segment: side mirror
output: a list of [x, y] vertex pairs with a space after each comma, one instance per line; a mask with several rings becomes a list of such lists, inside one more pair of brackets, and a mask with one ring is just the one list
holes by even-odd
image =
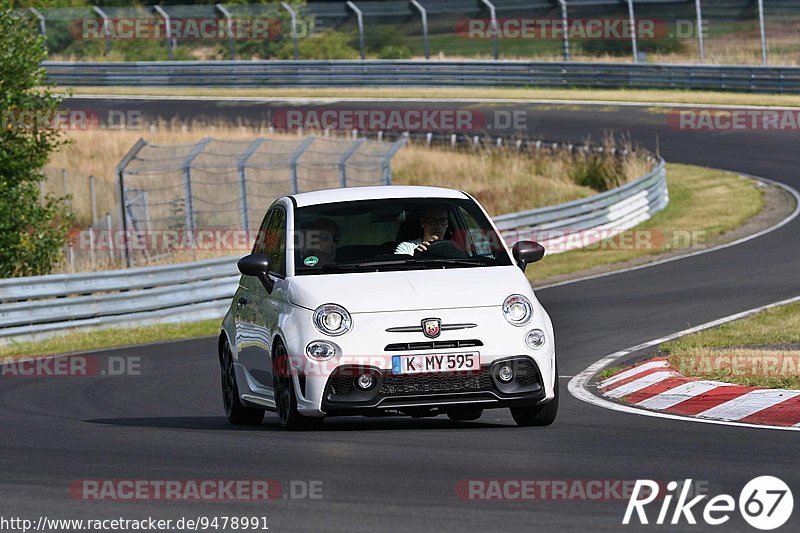
[[256, 277], [261, 281], [268, 293], [272, 292], [274, 285], [274, 281], [268, 276], [271, 269], [271, 261], [270, 257], [262, 253], [255, 253], [244, 257], [238, 261], [237, 265], [239, 270], [243, 275]]
[[512, 254], [519, 268], [524, 272], [528, 264], [539, 261], [544, 257], [545, 251], [544, 247], [539, 243], [532, 241], [520, 241], [515, 243], [512, 249]]

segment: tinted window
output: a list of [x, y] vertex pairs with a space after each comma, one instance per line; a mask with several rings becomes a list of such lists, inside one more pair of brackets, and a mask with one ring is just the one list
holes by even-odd
[[[507, 265], [511, 263], [501, 241], [480, 209], [472, 200], [430, 199], [386, 199], [336, 203], [304, 207], [296, 210], [295, 260], [297, 275], [392, 269], [411, 269]], [[424, 252], [416, 250], [424, 235], [436, 243]]]
[[258, 237], [254, 249], [254, 253], [263, 253], [271, 257], [272, 271], [281, 275], [285, 275], [286, 271], [285, 257], [286, 251], [286, 213], [283, 207], [278, 206], [274, 208], [265, 218], [259, 231]]

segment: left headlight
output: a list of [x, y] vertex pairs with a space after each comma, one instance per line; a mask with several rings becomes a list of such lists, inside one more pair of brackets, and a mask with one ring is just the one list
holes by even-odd
[[503, 304], [503, 313], [507, 321], [514, 326], [522, 326], [529, 322], [533, 313], [532, 305], [528, 298], [522, 295], [515, 294], [507, 297]]
[[334, 304], [323, 304], [314, 311], [313, 320], [315, 327], [320, 331], [331, 336], [338, 336], [348, 332], [352, 324], [352, 319], [349, 313], [341, 306]]

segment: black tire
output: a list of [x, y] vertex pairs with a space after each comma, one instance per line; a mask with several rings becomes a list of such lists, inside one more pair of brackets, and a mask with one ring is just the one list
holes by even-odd
[[289, 366], [288, 354], [282, 344], [276, 343], [273, 355], [273, 370], [275, 389], [276, 410], [282, 427], [288, 430], [311, 430], [318, 429], [324, 424], [324, 418], [305, 417], [298, 412], [296, 394]]
[[558, 410], [559, 390], [559, 382], [557, 366], [555, 371], [554, 392], [554, 398], [547, 403], [529, 407], [524, 407], [510, 408], [511, 414], [514, 420], [519, 427], [542, 426], [547, 426], [553, 423], [557, 415]]
[[476, 409], [472, 410], [461, 410], [451, 411], [447, 412], [448, 418], [453, 421], [473, 421], [479, 419], [483, 413], [483, 409]]
[[228, 341], [225, 340], [222, 350], [220, 364], [221, 372], [222, 397], [226, 416], [231, 424], [238, 425], [258, 425], [263, 421], [265, 410], [254, 408], [243, 406], [240, 400], [238, 388], [233, 367], [232, 355]]

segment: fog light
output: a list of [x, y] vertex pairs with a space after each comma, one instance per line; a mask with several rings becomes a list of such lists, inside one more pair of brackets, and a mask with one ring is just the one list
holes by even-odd
[[311, 358], [315, 360], [324, 360], [332, 358], [336, 355], [336, 349], [333, 344], [325, 341], [313, 341], [306, 346], [306, 354]]
[[526, 344], [532, 349], [538, 349], [542, 347], [545, 343], [545, 335], [543, 331], [539, 329], [535, 329], [528, 332], [525, 339]]
[[358, 388], [363, 390], [367, 390], [371, 388], [375, 385], [375, 378], [371, 373], [367, 373], [360, 375], [356, 382]]
[[509, 365], [503, 365], [498, 372], [498, 377], [502, 382], [507, 383], [513, 379], [514, 375], [513, 371]]

